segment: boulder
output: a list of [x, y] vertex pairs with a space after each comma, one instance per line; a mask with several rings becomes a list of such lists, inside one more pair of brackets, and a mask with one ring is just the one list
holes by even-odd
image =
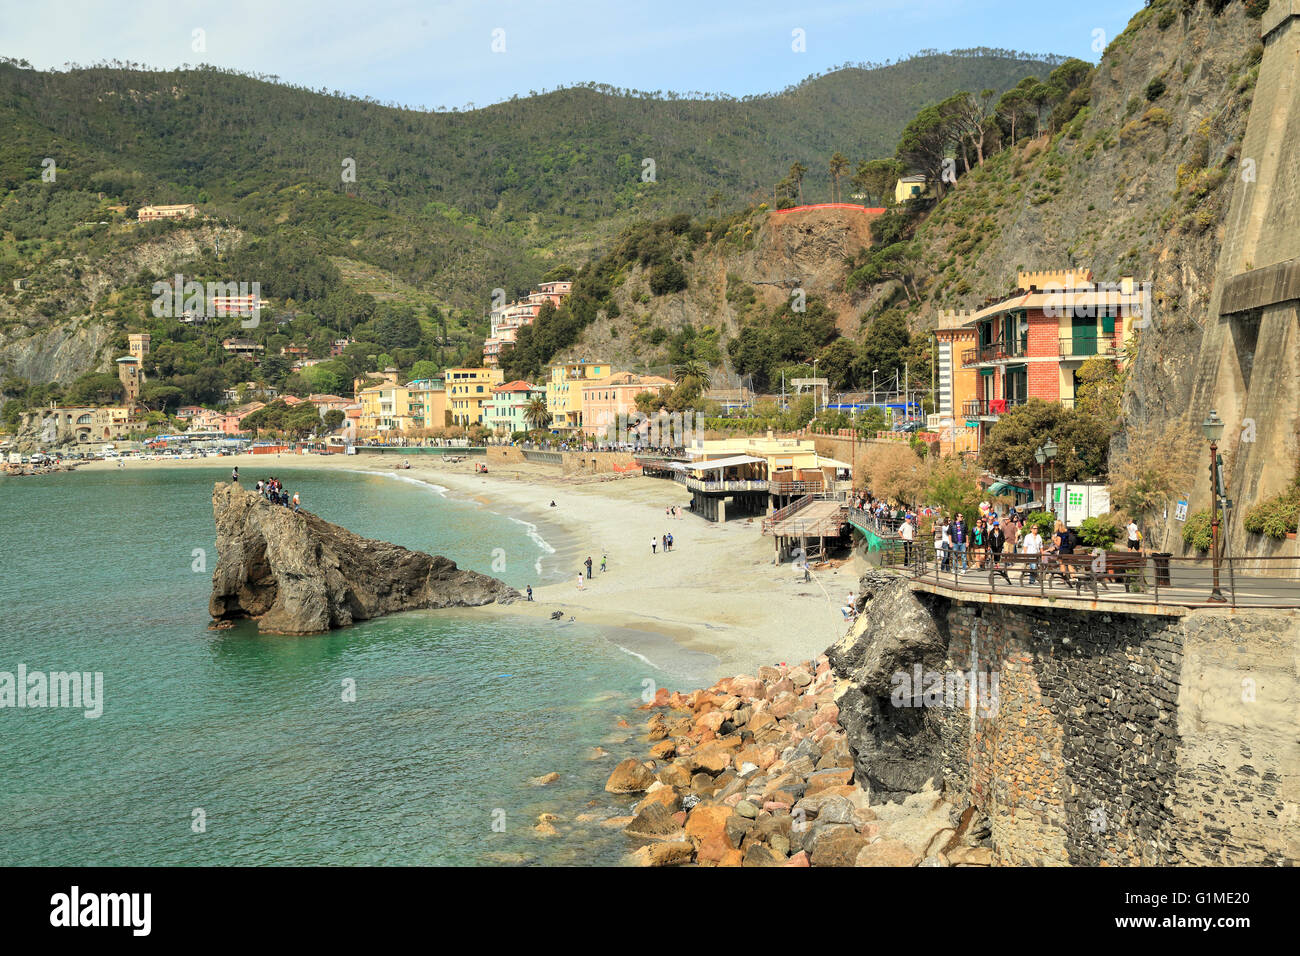
[[880, 839], [860, 849], [853, 864], [860, 867], [908, 867], [916, 865], [921, 858], [900, 841], [889, 839]]
[[854, 866], [859, 853], [867, 844], [867, 839], [849, 825], [819, 825], [816, 829], [812, 841], [811, 862], [813, 866], [830, 866], [849, 867]]
[[528, 779], [531, 786], [546, 786], [559, 780], [561, 775], [557, 772], [551, 772], [546, 774]]
[[672, 818], [672, 811], [660, 803], [652, 803], [639, 811], [624, 831], [629, 836], [644, 840], [656, 840], [685, 839], [682, 829]]
[[685, 832], [695, 846], [698, 860], [702, 862], [720, 862], [726, 853], [737, 849], [727, 832], [727, 820], [733, 816], [732, 810], [728, 807], [709, 805], [699, 805], [690, 811], [686, 821]]
[[635, 758], [627, 758], [619, 763], [614, 769], [607, 781], [605, 788], [606, 792], [615, 793], [633, 793], [645, 791], [655, 780], [655, 775], [643, 763]]
[[644, 867], [655, 867], [679, 865], [690, 862], [693, 855], [693, 845], [686, 841], [673, 842], [667, 841], [652, 843], [641, 847], [628, 856], [629, 865]]
[[261, 633], [300, 635], [321, 633], [391, 613], [416, 609], [479, 606], [495, 602], [512, 603], [519, 592], [493, 577], [459, 569], [454, 561], [360, 536], [305, 511], [294, 512], [234, 483], [218, 482], [212, 493], [218, 561], [213, 573], [209, 612], [217, 625], [240, 619], [254, 619]]

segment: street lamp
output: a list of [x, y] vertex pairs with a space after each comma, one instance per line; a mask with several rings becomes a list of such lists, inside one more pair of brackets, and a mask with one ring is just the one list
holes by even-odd
[[[1042, 451], [1049, 464], [1050, 474], [1049, 483], [1052, 488], [1052, 494], [1054, 499], [1056, 492], [1054, 478], [1054, 460], [1058, 452], [1058, 447], [1050, 438], [1042, 447]], [[1051, 510], [1056, 515], [1055, 504], [1053, 499]], [[1061, 515], [1057, 515], [1058, 521]]]
[[1226, 424], [1218, 417], [1216, 409], [1211, 409], [1208, 417], [1202, 424], [1203, 433], [1210, 443], [1210, 470], [1212, 505], [1212, 545], [1213, 587], [1209, 600], [1213, 602], [1226, 602], [1220, 590], [1219, 506], [1217, 471], [1217, 442], [1221, 438]]
[[872, 373], [873, 377], [872, 384], [872, 402], [873, 406], [877, 404], [876, 397], [876, 376], [879, 370], [873, 367]]
[[[1041, 444], [1034, 453], [1034, 457], [1039, 467], [1039, 471], [1038, 476], [1040, 483], [1043, 483], [1043, 472], [1047, 457]], [[1046, 490], [1044, 486], [1043, 493], [1046, 498]]]

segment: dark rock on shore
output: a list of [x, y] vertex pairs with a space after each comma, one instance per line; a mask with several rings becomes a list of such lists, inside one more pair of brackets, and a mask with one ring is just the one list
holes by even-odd
[[459, 569], [453, 560], [362, 537], [305, 511], [293, 512], [235, 484], [221, 483], [215, 485], [212, 499], [217, 535], [218, 564], [214, 571], [210, 613], [216, 625], [238, 619], [255, 619], [261, 632], [293, 635], [314, 634], [399, 611], [512, 603], [519, 593], [496, 578]]

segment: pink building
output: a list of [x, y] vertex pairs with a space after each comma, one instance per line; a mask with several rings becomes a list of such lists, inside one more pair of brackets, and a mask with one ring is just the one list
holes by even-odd
[[558, 307], [562, 300], [571, 292], [572, 282], [567, 280], [542, 283], [525, 298], [493, 309], [490, 315], [490, 335], [485, 341], [483, 353], [485, 366], [491, 367], [499, 364], [499, 357], [503, 346], [516, 343], [519, 329], [534, 322], [544, 303], [549, 302]]
[[619, 421], [619, 416], [636, 414], [637, 410], [635, 399], [641, 393], [650, 392], [656, 395], [673, 387], [675, 383], [669, 379], [651, 375], [639, 376], [630, 372], [616, 372], [604, 378], [594, 380], [582, 386], [582, 428], [587, 435], [600, 435]]

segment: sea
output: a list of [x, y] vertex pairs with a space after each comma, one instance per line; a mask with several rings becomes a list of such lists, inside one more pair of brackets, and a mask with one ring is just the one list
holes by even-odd
[[[602, 792], [615, 761], [645, 751], [636, 734], [646, 715], [636, 710], [647, 690], [704, 686], [716, 677], [717, 661], [651, 633], [518, 616], [446, 611], [411, 611], [312, 637], [261, 636], [251, 624], [209, 631], [208, 598], [217, 557], [210, 491], [229, 469], [145, 467], [133, 462], [124, 469], [0, 479], [0, 703], [5, 675], [74, 672], [100, 676], [103, 691], [93, 708], [0, 706], [0, 865], [576, 865], [617, 863], [632, 847], [623, 835], [592, 821], [626, 812], [631, 801]], [[362, 535], [453, 558], [462, 567], [498, 576], [518, 588], [570, 579], [578, 560], [561, 533], [492, 510], [474, 498], [403, 476], [307, 469], [266, 465], [314, 513]], [[533, 827], [542, 813], [556, 814], [559, 836], [541, 837]], [[538, 787], [529, 778], [554, 772], [560, 780]]]

